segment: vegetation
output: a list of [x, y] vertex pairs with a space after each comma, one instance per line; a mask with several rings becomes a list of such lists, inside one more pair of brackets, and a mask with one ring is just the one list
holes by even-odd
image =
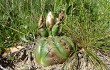
[[63, 26], [64, 28], [64, 33], [66, 33], [66, 35], [72, 37], [73, 40], [77, 49], [76, 55], [75, 53], [74, 56], [75, 58], [72, 59], [76, 62], [71, 63], [73, 64], [68, 68], [72, 69], [72, 66], [79, 65], [78, 67], [75, 68], [80, 69], [79, 67], [80, 67], [80, 63], [78, 63], [79, 57], [78, 58], [78, 53], [79, 52], [83, 54], [84, 58], [86, 58], [86, 62], [90, 63], [92, 67], [93, 64], [93, 67], [97, 70], [106, 70], [104, 69], [108, 70], [108, 68], [107, 68], [96, 54], [95, 51], [99, 51], [100, 50], [105, 52], [106, 55], [108, 50], [109, 51], [110, 50], [109, 45], [110, 47], [110, 42], [109, 38], [110, 38], [108, 35], [110, 34], [110, 27], [109, 16], [110, 18], [109, 14], [110, 14], [109, 10], [110, 6], [109, 4], [110, 2], [101, 0], [100, 1], [96, 0], [97, 1], [92, 0], [76, 1], [78, 0], [74, 1], [72, 5], [71, 4], [71, 8], [70, 12], [72, 12], [68, 15], [67, 16], [65, 21], [65, 25]]
[[[72, 40], [75, 45], [76, 49], [76, 53], [72, 55], [74, 56], [73, 60], [77, 62], [70, 63], [70, 67], [68, 63], [68, 61], [65, 65], [65, 69], [66, 68], [72, 69], [72, 66], [76, 64], [78, 64], [78, 59], [79, 61], [77, 54], [81, 51], [82, 54], [84, 54], [86, 59], [92, 64], [94, 68], [96, 68], [100, 70], [107, 70], [107, 67], [96, 54], [95, 51], [103, 51], [106, 56], [108, 51], [109, 53], [110, 47], [109, 49], [110, 43], [110, 20], [109, 22], [110, 16], [110, 1], [108, 0], [16, 0], [0, 0], [0, 51], [4, 50], [6, 48], [14, 46], [16, 43], [23, 42], [29, 43], [27, 42], [34, 40], [36, 36], [37, 33], [38, 35], [38, 28], [37, 24], [39, 19], [39, 17], [42, 13], [45, 19], [47, 14], [49, 11], [52, 11], [55, 17], [58, 17], [59, 12], [62, 10], [66, 11], [65, 12], [65, 16], [63, 24], [61, 24], [63, 34], [69, 37], [71, 37]], [[77, 70], [79, 67], [80, 66], [77, 66]]]

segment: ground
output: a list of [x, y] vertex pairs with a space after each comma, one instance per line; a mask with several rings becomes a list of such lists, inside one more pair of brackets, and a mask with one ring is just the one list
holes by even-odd
[[[24, 46], [23, 48], [16, 52], [10, 54], [6, 57], [5, 58], [1, 57], [0, 58], [1, 58], [0, 61], [0, 70], [62, 70], [64, 64], [59, 64], [45, 67], [35, 62], [34, 58], [33, 49], [35, 45], [35, 42], [31, 42], [31, 43]], [[102, 54], [103, 53], [96, 52], [97, 54], [109, 67], [110, 69], [110, 60], [107, 56]], [[80, 70], [87, 70], [88, 68], [87, 69], [85, 65], [84, 64], [84, 59], [82, 56], [80, 60], [81, 60], [81, 66]], [[92, 67], [88, 65], [89, 66], [89, 70], [95, 70], [91, 68]], [[12, 58], [8, 58], [11, 56], [15, 56]]]

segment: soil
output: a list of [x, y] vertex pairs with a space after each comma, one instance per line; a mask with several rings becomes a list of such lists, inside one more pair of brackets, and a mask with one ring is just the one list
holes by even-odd
[[[31, 42], [31, 43], [25, 46], [23, 47], [25, 48], [23, 48], [18, 51], [11, 53], [4, 58], [1, 56], [0, 57], [0, 70], [64, 70], [62, 69], [64, 65], [65, 64], [58, 64], [46, 67], [43, 66], [35, 62], [34, 58], [33, 49], [35, 45], [35, 42]], [[97, 54], [104, 62], [104, 63], [108, 65], [110, 69], [110, 60], [106, 55], [102, 55], [102, 53], [97, 52]], [[84, 63], [82, 63], [82, 68], [79, 70], [88, 70], [83, 68], [84, 67]], [[93, 69], [87, 69], [90, 70], [95, 70]], [[11, 55], [11, 59], [10, 57]], [[82, 58], [81, 60], [83, 60]]]

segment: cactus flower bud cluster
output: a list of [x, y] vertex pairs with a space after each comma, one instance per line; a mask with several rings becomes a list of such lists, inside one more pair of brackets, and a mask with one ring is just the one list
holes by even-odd
[[62, 11], [59, 15], [59, 17], [55, 19], [52, 13], [53, 12], [50, 12], [48, 13], [46, 18], [46, 22], [44, 22], [43, 17], [44, 16], [40, 16], [38, 27], [40, 31], [41, 36], [46, 37], [50, 36], [54, 36], [58, 35], [58, 34], [60, 27], [60, 22], [61, 24], [64, 17], [64, 11]]
[[[40, 17], [38, 26], [40, 31], [41, 36], [44, 36], [40, 38], [37, 42], [34, 49], [34, 53], [36, 62], [42, 65], [47, 66], [55, 64], [59, 64], [65, 62], [73, 51], [74, 47], [74, 45], [69, 37], [63, 36], [58, 36], [58, 32], [60, 28], [60, 24], [62, 21], [64, 17], [64, 11], [60, 13], [58, 18], [57, 19], [56, 21], [52, 13], [53, 12], [50, 12], [48, 13], [46, 18], [46, 22], [43, 21], [43, 16]], [[51, 34], [51, 38], [50, 36]]]

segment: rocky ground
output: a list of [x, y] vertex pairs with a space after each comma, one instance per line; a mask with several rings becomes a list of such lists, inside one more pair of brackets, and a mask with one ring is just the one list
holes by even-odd
[[[1, 55], [0, 60], [0, 70], [62, 70], [63, 66], [63, 64], [59, 64], [46, 67], [43, 66], [38, 64], [38, 63], [35, 62], [34, 58], [34, 54], [32, 53], [33, 51], [33, 47], [34, 49], [35, 42], [33, 42], [27, 45], [23, 48], [18, 51], [15, 52], [10, 54], [6, 57], [4, 59]], [[110, 60], [107, 56], [100, 54], [102, 53], [97, 53], [97, 54], [109, 67], [110, 69]], [[85, 67], [84, 62], [80, 63], [82, 64], [82, 66], [80, 70], [88, 70], [86, 69], [88, 68], [83, 68]], [[14, 56], [10, 58], [9, 59], [10, 56]], [[84, 60], [82, 57], [81, 60]], [[94, 70], [92, 69], [88, 69], [89, 70]]]

